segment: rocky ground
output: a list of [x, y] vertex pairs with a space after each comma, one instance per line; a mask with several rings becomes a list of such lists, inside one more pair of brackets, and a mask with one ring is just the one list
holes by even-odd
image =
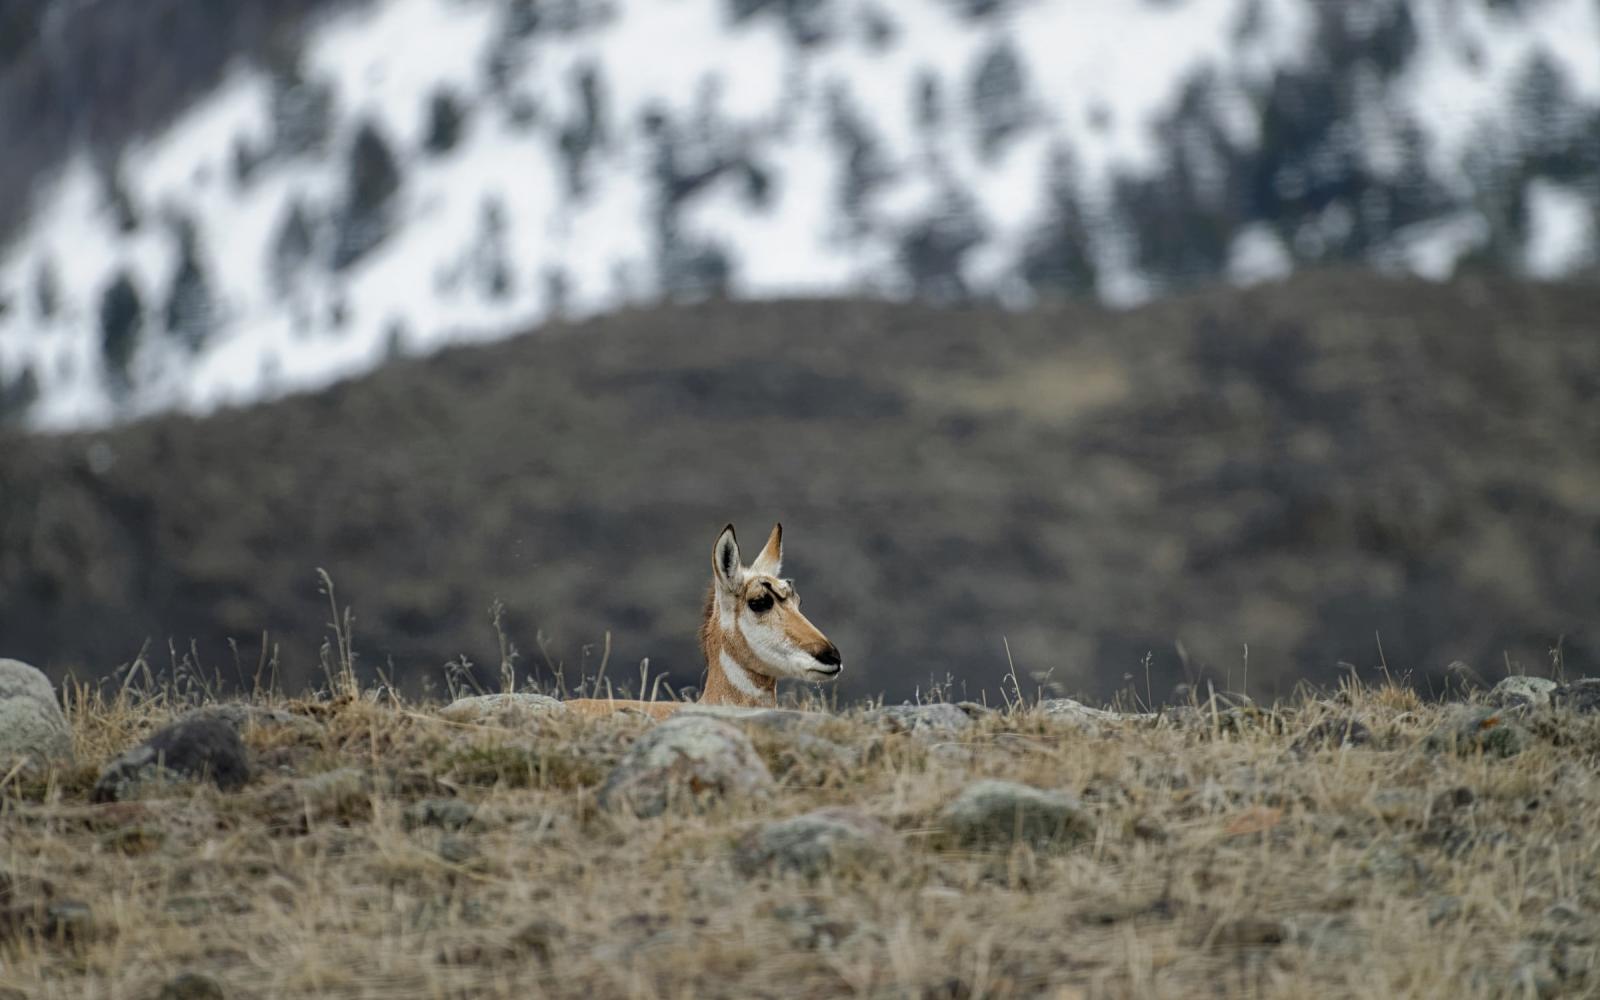
[[584, 721], [537, 693], [480, 696], [441, 707], [350, 689], [332, 698], [191, 704], [170, 687], [69, 688], [62, 699], [36, 697], [39, 675], [11, 660], [0, 663], [0, 711], [31, 719], [36, 746], [1, 745], [0, 840], [0, 997], [655, 997], [1546, 996], [1590, 994], [1599, 985], [1600, 891], [1596, 891], [1600, 683], [1516, 678], [1460, 704], [1424, 704], [1403, 687], [1352, 687], [1267, 708], [1215, 695], [1157, 715], [1100, 712], [1067, 700], [744, 712], [691, 709], [660, 725], [632, 715]]

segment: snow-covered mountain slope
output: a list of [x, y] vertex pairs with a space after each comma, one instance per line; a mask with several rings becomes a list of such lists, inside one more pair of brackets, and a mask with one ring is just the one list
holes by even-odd
[[948, 301], [985, 297], [1020, 306], [1042, 295], [1091, 295], [1124, 304], [1201, 280], [1261, 281], [1316, 262], [1361, 260], [1442, 278], [1467, 261], [1548, 278], [1595, 266], [1600, 205], [1600, 2], [1589, 0], [1095, 0], [376, 0], [328, 17], [295, 57], [270, 67], [243, 65], [171, 125], [107, 164], [86, 154], [63, 165], [0, 260], [0, 413], [42, 428], [89, 426], [172, 407], [199, 410], [321, 384], [445, 342], [513, 333], [543, 320], [680, 297], [869, 294]]

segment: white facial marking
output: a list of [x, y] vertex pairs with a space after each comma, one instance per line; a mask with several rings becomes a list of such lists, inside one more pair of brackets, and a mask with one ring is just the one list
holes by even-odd
[[756, 685], [747, 672], [725, 650], [720, 653], [719, 661], [724, 674], [732, 685], [743, 694], [754, 698], [764, 698], [767, 694]]
[[779, 629], [753, 623], [748, 619], [740, 618], [739, 631], [769, 676], [780, 677], [804, 677], [812, 675], [815, 662], [813, 657], [790, 644]]

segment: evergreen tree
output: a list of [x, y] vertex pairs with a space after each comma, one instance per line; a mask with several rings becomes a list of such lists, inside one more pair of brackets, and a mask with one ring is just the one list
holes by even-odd
[[343, 209], [337, 224], [331, 266], [337, 272], [354, 264], [382, 242], [390, 233], [395, 198], [401, 186], [401, 171], [388, 143], [373, 123], [367, 122], [360, 127], [350, 150]]
[[1076, 168], [1069, 150], [1058, 147], [1052, 154], [1050, 171], [1045, 194], [1046, 220], [1030, 240], [1019, 262], [1020, 275], [1036, 292], [1070, 296], [1092, 296], [1097, 288], [1098, 271], [1093, 252], [1092, 227], [1079, 193]]
[[1004, 145], [1027, 125], [1031, 117], [1023, 64], [1015, 49], [1007, 39], [994, 44], [980, 60], [970, 85], [970, 101], [976, 123], [978, 149], [984, 160], [993, 160], [1003, 152]]
[[121, 271], [102, 294], [100, 310], [101, 345], [106, 369], [114, 388], [126, 388], [129, 376], [129, 366], [136, 351], [144, 320], [142, 299], [131, 277], [126, 271]]
[[198, 349], [211, 334], [215, 320], [215, 312], [210, 283], [203, 265], [202, 256], [193, 224], [186, 221], [180, 224], [178, 234], [178, 260], [165, 305], [166, 330], [191, 350]]
[[428, 123], [423, 143], [424, 149], [435, 156], [443, 155], [453, 150], [459, 143], [465, 123], [466, 110], [456, 93], [448, 88], [441, 88], [434, 91], [428, 102]]

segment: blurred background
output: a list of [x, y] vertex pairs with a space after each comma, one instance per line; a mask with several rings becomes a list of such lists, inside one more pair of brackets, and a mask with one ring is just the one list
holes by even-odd
[[685, 687], [701, 675], [694, 637], [715, 534], [730, 519], [751, 551], [779, 519], [808, 613], [845, 651], [841, 697], [998, 696], [1003, 686], [1164, 701], [1179, 684], [1207, 681], [1262, 697], [1386, 671], [1430, 690], [1514, 672], [1600, 673], [1600, 2], [1589, 0], [562, 0], [11, 0], [0, 6], [0, 653], [83, 678], [108, 677], [139, 656], [235, 685], [269, 663], [291, 692], [316, 683], [330, 612], [315, 571], [325, 567], [354, 611], [358, 662], [414, 691], [442, 689], [450, 662], [499, 674], [494, 602], [524, 678], [637, 677], [641, 660]]

